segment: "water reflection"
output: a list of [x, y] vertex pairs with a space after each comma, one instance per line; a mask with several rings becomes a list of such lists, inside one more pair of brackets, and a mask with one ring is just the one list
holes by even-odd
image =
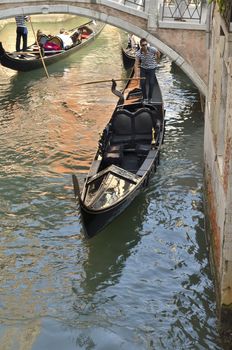
[[140, 237], [140, 229], [147, 211], [146, 202], [144, 203], [142, 196], [134, 202], [125, 212], [121, 214], [120, 219], [116, 219], [113, 225], [102, 231], [100, 235], [97, 235], [94, 239], [88, 240], [87, 244], [88, 248], [88, 259], [84, 262], [83, 266], [85, 273], [85, 278], [81, 284], [85, 294], [89, 295], [99, 291], [117, 283], [127, 259], [130, 255], [133, 248], [138, 244]]
[[167, 132], [157, 173], [152, 177], [150, 186], [125, 212], [99, 235], [91, 240], [85, 240], [81, 232], [80, 219], [74, 199], [70, 174], [74, 172], [81, 178], [85, 176], [96, 149], [99, 136], [115, 106], [116, 100], [107, 85], [77, 87], [78, 82], [123, 77], [118, 30], [107, 26], [96, 41], [67, 63], [67, 70], [63, 64], [49, 67], [55, 71], [48, 80], [41, 71], [20, 75], [8, 71], [7, 76], [0, 68], [1, 82], [0, 100], [4, 102], [4, 107], [0, 108], [1, 160], [0, 174], [1, 264], [1, 343], [4, 349], [14, 350], [69, 349], [138, 349], [220, 349], [217, 330], [214, 290], [208, 264], [207, 251], [204, 239], [204, 214], [202, 208], [202, 159], [204, 122], [200, 110], [196, 89], [187, 84], [175, 74], [170, 74], [171, 64], [164, 56], [157, 74], [162, 88], [166, 110]]

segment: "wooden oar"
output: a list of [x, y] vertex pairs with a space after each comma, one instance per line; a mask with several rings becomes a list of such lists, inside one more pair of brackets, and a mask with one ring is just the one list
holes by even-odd
[[37, 37], [35, 33], [34, 28], [32, 24], [31, 18], [29, 15], [29, 19], [31, 26], [34, 36], [36, 43], [37, 44], [39, 49], [39, 53], [41, 58], [44, 69], [47, 76], [48, 79], [49, 77], [49, 75], [45, 64], [44, 61], [42, 54], [41, 49], [38, 42]]
[[92, 20], [88, 22], [79, 26], [77, 26], [72, 29], [71, 29], [67, 31], [72, 32], [74, 29], [79, 28], [80, 28], [89, 24], [93, 22], [93, 20]]
[[[106, 80], [91, 81], [82, 83], [75, 85], [78, 86], [92, 84], [102, 83], [107, 82], [112, 82], [112, 79], [108, 79]], [[117, 79], [113, 79], [115, 81], [123, 81], [134, 80], [138, 80], [147, 79], [144, 77], [140, 78], [131, 78]]]
[[[23, 54], [27, 55], [25, 54], [40, 54], [41, 50], [37, 50], [39, 51], [22, 51], [18, 52], [18, 51], [13, 52], [13, 54], [18, 54], [16, 55], [20, 54], [19, 55]], [[44, 51], [44, 53], [60, 53], [66, 51], [64, 50], [46, 50], [48, 51]]]

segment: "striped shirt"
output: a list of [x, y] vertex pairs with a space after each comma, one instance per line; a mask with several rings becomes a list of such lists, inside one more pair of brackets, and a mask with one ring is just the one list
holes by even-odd
[[20, 16], [16, 16], [15, 19], [17, 27], [26, 27], [26, 22], [25, 24], [26, 18], [26, 16], [22, 15], [18, 15]]
[[141, 50], [141, 49], [136, 52], [136, 58], [140, 63], [141, 68], [148, 69], [153, 69], [157, 67], [157, 66], [155, 58], [155, 54], [159, 51], [155, 48], [153, 47], [149, 47], [147, 48], [147, 52], [145, 55]]

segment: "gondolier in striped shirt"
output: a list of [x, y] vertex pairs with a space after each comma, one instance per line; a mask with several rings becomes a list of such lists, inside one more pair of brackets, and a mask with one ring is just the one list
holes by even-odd
[[27, 47], [27, 40], [28, 30], [26, 25], [26, 21], [27, 23], [29, 16], [19, 15], [15, 17], [15, 19], [17, 28], [16, 29], [16, 51], [18, 52], [20, 51], [21, 37], [23, 41], [23, 46], [22, 50], [25, 51], [26, 51]]
[[[145, 78], [140, 81], [142, 91], [143, 95], [143, 99], [147, 102], [151, 102], [152, 98], [153, 89], [155, 84], [156, 79], [155, 74], [155, 70], [157, 66], [156, 59], [160, 57], [160, 53], [156, 48], [152, 47], [148, 47], [147, 41], [144, 37], [140, 41], [140, 49], [136, 52], [135, 67], [135, 77], [139, 78], [139, 68], [140, 70], [140, 78]], [[147, 94], [147, 91], [146, 86], [148, 82], [149, 89]]]

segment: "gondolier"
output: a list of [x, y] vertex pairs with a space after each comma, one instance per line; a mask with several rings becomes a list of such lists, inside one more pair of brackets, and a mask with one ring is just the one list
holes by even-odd
[[17, 28], [16, 29], [16, 51], [18, 52], [20, 51], [21, 37], [23, 41], [23, 46], [22, 51], [26, 51], [27, 47], [27, 40], [28, 30], [26, 24], [26, 23], [28, 20], [28, 16], [20, 15], [19, 15], [15, 17], [15, 19]]
[[[155, 70], [157, 66], [156, 59], [160, 57], [160, 53], [159, 52], [156, 48], [152, 47], [148, 47], [147, 41], [144, 37], [140, 41], [140, 49], [136, 52], [135, 65], [135, 76], [137, 77], [144, 78], [146, 78], [141, 80], [141, 87], [143, 95], [143, 99], [147, 102], [151, 102], [153, 90], [155, 83], [156, 79], [155, 74]], [[149, 88], [148, 89], [148, 94], [147, 91], [147, 83]], [[140, 75], [139, 72], [139, 67], [140, 69]]]

